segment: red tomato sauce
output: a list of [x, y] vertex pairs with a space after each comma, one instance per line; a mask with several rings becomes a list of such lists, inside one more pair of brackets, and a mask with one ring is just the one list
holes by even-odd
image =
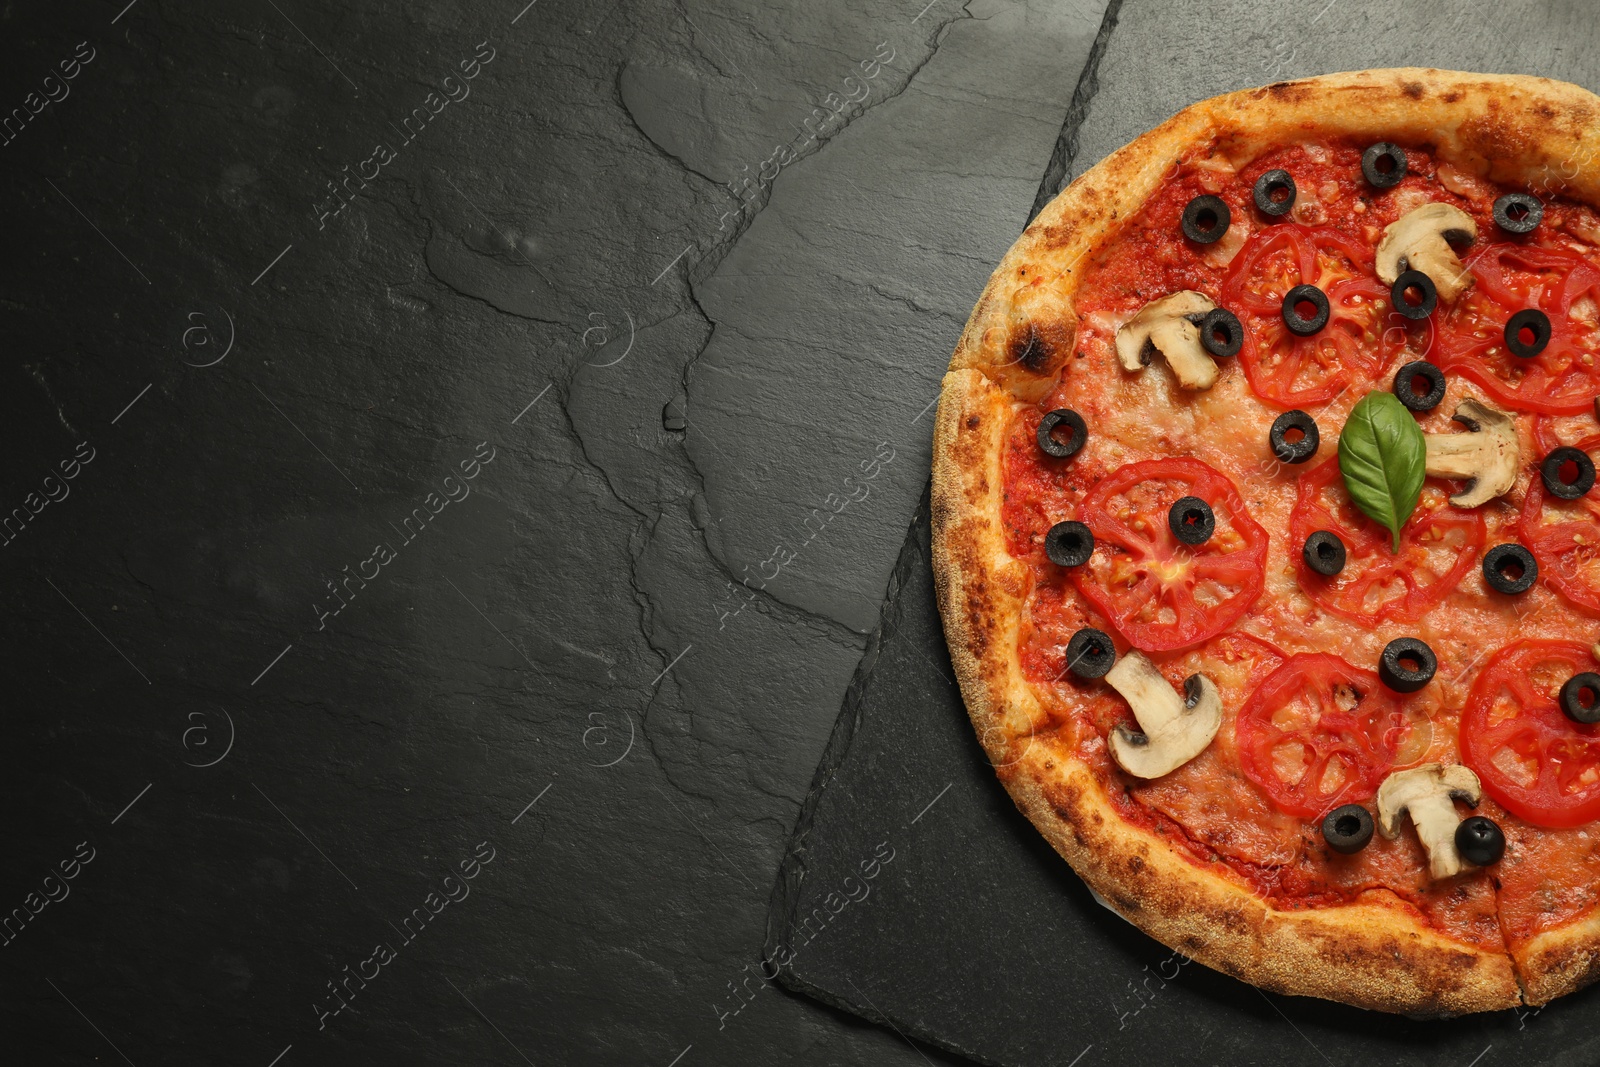
[[[1529, 235], [1509, 235], [1494, 224], [1491, 205], [1507, 188], [1438, 165], [1426, 147], [1406, 146], [1407, 175], [1394, 189], [1374, 190], [1361, 175], [1362, 144], [1310, 143], [1273, 148], [1236, 169], [1207, 145], [1173, 168], [1142, 210], [1087, 261], [1076, 295], [1077, 343], [1055, 390], [1038, 405], [1019, 405], [1004, 449], [1002, 518], [1007, 548], [1033, 572], [1018, 648], [1024, 674], [1045, 704], [1049, 732], [1097, 772], [1122, 817], [1167, 839], [1197, 864], [1226, 872], [1276, 908], [1299, 909], [1362, 901], [1402, 908], [1460, 942], [1494, 949], [1587, 913], [1599, 904], [1600, 822], [1568, 826], [1558, 810], [1600, 796], [1600, 742], [1562, 746], [1563, 719], [1549, 719], [1548, 691], [1519, 693], [1543, 732], [1495, 726], [1484, 735], [1587, 760], [1571, 798], [1532, 800], [1509, 779], [1490, 786], [1492, 756], [1462, 752], [1461, 715], [1489, 662], [1517, 641], [1556, 641], [1586, 651], [1600, 635], [1600, 486], [1580, 501], [1557, 500], [1542, 492], [1537, 464], [1555, 446], [1576, 445], [1599, 461], [1600, 215], [1587, 206], [1546, 197], [1543, 222]], [[1388, 390], [1399, 365], [1424, 358], [1445, 370], [1446, 400], [1417, 419], [1425, 433], [1461, 432], [1449, 415], [1469, 396], [1516, 417], [1524, 467], [1510, 493], [1473, 510], [1448, 503], [1463, 484], [1430, 478], [1396, 555], [1388, 532], [1353, 507], [1336, 469], [1337, 437], [1352, 404], [1370, 390]], [[1367, 803], [1386, 772], [1428, 761], [1467, 762], [1486, 783], [1481, 812], [1500, 823], [1509, 844], [1502, 864], [1434, 882], [1411, 825], [1346, 857], [1324, 844], [1319, 818], [1334, 801]], [[1127, 776], [1110, 759], [1105, 738], [1118, 724], [1135, 725], [1127, 703], [1102, 681], [1077, 679], [1066, 670], [1066, 642], [1084, 626], [1109, 632], [1120, 655], [1137, 646], [1177, 685], [1197, 670], [1213, 678], [1227, 708], [1221, 730], [1206, 752], [1165, 777], [1147, 782]], [[1283, 705], [1250, 707], [1251, 697], [1293, 657], [1340, 657], [1355, 673], [1318, 674], [1367, 682], [1386, 641], [1420, 636], [1440, 660], [1436, 679], [1415, 695], [1384, 692], [1337, 731], [1304, 748], [1322, 761], [1316, 788], [1288, 788], [1280, 741], [1295, 727]], [[1207, 391], [1180, 390], [1160, 358], [1136, 374], [1120, 369], [1113, 346], [1117, 327], [1146, 303], [1189, 288], [1238, 314], [1246, 333], [1238, 356], [1218, 359], [1219, 380]], [[1477, 283], [1420, 321], [1399, 316], [1372, 265], [1385, 226], [1429, 201], [1455, 205], [1477, 222], [1478, 238], [1458, 252]], [[1224, 558], [1164, 541], [1167, 466], [1182, 458], [1184, 477], [1217, 498], [1218, 529], [1250, 551]], [[1532, 549], [1541, 569], [1536, 587], [1514, 599], [1486, 588], [1480, 570], [1484, 550], [1512, 540]], [[1265, 428], [1287, 408], [1303, 408], [1317, 419], [1322, 443], [1312, 460], [1296, 467], [1272, 458]], [[1289, 286], [1315, 282], [1330, 296], [1330, 324], [1308, 339], [1289, 334], [1278, 310]], [[1043, 413], [1058, 407], [1077, 411], [1089, 427], [1086, 447], [1068, 460], [1044, 455], [1034, 436]], [[1198, 195], [1217, 195], [1229, 206], [1234, 228], [1213, 246], [1191, 243], [1179, 228], [1183, 207]], [[1045, 533], [1059, 520], [1085, 521], [1097, 534], [1092, 564], [1063, 570], [1045, 557]], [[1532, 360], [1511, 355], [1501, 337], [1507, 317], [1526, 306], [1543, 309], [1553, 322], [1549, 346]], [[1346, 569], [1333, 581], [1311, 572], [1299, 550], [1312, 529], [1336, 530], [1350, 552]], [[1274, 220], [1253, 207], [1255, 179], [1281, 167], [1298, 186], [1294, 211]], [[1322, 706], [1306, 728], [1319, 729], [1342, 714]]]

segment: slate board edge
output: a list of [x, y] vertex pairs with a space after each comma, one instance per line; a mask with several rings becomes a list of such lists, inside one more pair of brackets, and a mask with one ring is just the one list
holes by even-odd
[[[846, 759], [860, 719], [860, 710], [885, 638], [891, 634], [899, 613], [899, 591], [921, 561], [916, 539], [917, 525], [928, 521], [931, 489], [931, 480], [918, 504], [888, 582], [879, 621], [846, 690], [839, 715], [829, 737], [785, 849], [770, 901], [763, 953], [763, 961], [771, 961], [777, 950], [787, 944], [786, 931], [790, 928], [807, 868], [804, 856], [815, 810], [836, 770]], [[783, 984], [791, 985], [785, 971]], [[803, 990], [814, 995], [811, 986]]]
[[918, 1024], [881, 1013], [868, 1003], [858, 1003], [797, 976], [792, 969], [778, 967], [774, 961], [781, 953], [792, 954], [789, 937], [807, 868], [805, 853], [815, 810], [839, 766], [846, 761], [861, 718], [861, 708], [872, 680], [882, 645], [894, 632], [901, 613], [900, 592], [907, 580], [920, 576], [920, 570], [932, 564], [922, 536], [930, 523], [931, 479], [914, 513], [887, 585], [878, 625], [845, 692], [840, 713], [829, 738], [780, 863], [768, 913], [766, 936], [762, 951], [762, 964], [777, 974], [777, 982], [793, 992], [800, 993], [838, 1010], [846, 1011], [924, 1043], [991, 1067], [1006, 1067], [1002, 1063], [926, 1030]]
[[[919, 543], [919, 525], [930, 521], [931, 477], [915, 510], [887, 585], [878, 624], [844, 694], [839, 716], [831, 732], [781, 860], [770, 900], [761, 962], [774, 968], [780, 985], [835, 1008], [854, 1013], [875, 1023], [913, 1032], [920, 1040], [984, 1064], [1002, 1066], [996, 1061], [932, 1035], [914, 1024], [902, 1024], [867, 1005], [851, 1002], [772, 963], [780, 950], [790, 949], [787, 934], [791, 930], [807, 868], [805, 853], [815, 810], [837, 767], [846, 760], [861, 716], [861, 707], [885, 639], [893, 633], [900, 614], [900, 591], [915, 569], [932, 564]], [[1123, 0], [1109, 0], [1036, 194], [1026, 225], [1057, 195], [1070, 172], [1077, 153], [1077, 136], [1098, 87], [1098, 69], [1116, 25]]]
[[1079, 131], [1088, 113], [1090, 105], [1099, 88], [1098, 75], [1099, 66], [1117, 24], [1123, 0], [1109, 0], [1099, 28], [1065, 116], [1062, 128], [1043, 176], [1027, 221], [1029, 225], [1063, 187], [1077, 157]]

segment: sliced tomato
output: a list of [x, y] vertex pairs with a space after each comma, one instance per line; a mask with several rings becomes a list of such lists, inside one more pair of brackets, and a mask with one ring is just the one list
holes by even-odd
[[[1476, 281], [1441, 318], [1429, 359], [1443, 369], [1470, 378], [1502, 404], [1519, 410], [1555, 414], [1575, 414], [1588, 409], [1600, 389], [1600, 267], [1569, 250], [1494, 242], [1471, 255], [1463, 262]], [[1545, 349], [1537, 356], [1524, 358], [1513, 355], [1504, 344], [1505, 323], [1517, 311], [1534, 308], [1544, 311], [1551, 321], [1551, 336]]]
[[[1527, 491], [1519, 521], [1520, 536], [1537, 561], [1541, 578], [1579, 607], [1600, 615], [1600, 489], [1594, 489], [1574, 501], [1547, 496], [1537, 469], [1544, 456], [1563, 444], [1555, 435], [1547, 420], [1541, 418], [1535, 422], [1534, 435], [1540, 449], [1535, 459], [1535, 473]], [[1600, 432], [1583, 438], [1572, 445], [1594, 458], [1600, 457]]]
[[1576, 641], [1523, 640], [1506, 647], [1490, 659], [1476, 679], [1461, 718], [1460, 739], [1463, 762], [1477, 773], [1486, 792], [1506, 809], [1534, 824], [1555, 828], [1580, 826], [1600, 817], [1600, 724], [1582, 725], [1569, 719], [1558, 706], [1559, 688], [1576, 673], [1594, 670], [1595, 662], [1588, 647]]
[[1479, 510], [1460, 510], [1449, 505], [1445, 494], [1435, 487], [1426, 487], [1415, 511], [1401, 530], [1399, 552], [1393, 552], [1391, 532], [1364, 515], [1350, 500], [1339, 470], [1336, 456], [1300, 476], [1296, 503], [1290, 515], [1290, 533], [1295, 549], [1317, 530], [1333, 531], [1346, 546], [1347, 562], [1336, 576], [1324, 577], [1309, 569], [1299, 551], [1293, 551], [1300, 587], [1318, 606], [1348, 619], [1374, 624], [1385, 621], [1414, 621], [1441, 602], [1478, 563], [1485, 538], [1485, 526]]
[[[1250, 608], [1261, 591], [1269, 534], [1249, 516], [1241, 495], [1229, 479], [1203, 462], [1192, 458], [1171, 458], [1127, 464], [1101, 479], [1082, 500], [1082, 517], [1094, 533], [1097, 547], [1088, 562], [1072, 571], [1072, 581], [1133, 647], [1148, 651], [1176, 650], [1207, 640], [1229, 627]], [[1186, 545], [1172, 535], [1168, 522], [1169, 509], [1179, 498], [1198, 497], [1212, 508], [1216, 522], [1213, 535], [1201, 545]]]
[[[1337, 230], [1281, 223], [1254, 233], [1235, 257], [1221, 290], [1221, 303], [1247, 323], [1239, 360], [1250, 386], [1261, 398], [1283, 407], [1306, 407], [1333, 399], [1354, 382], [1370, 380], [1409, 341], [1426, 351], [1430, 327], [1426, 321], [1412, 329], [1398, 313], [1391, 317], [1401, 326], [1387, 328], [1384, 313], [1389, 297], [1388, 289], [1371, 276], [1372, 249]], [[1284, 293], [1299, 283], [1320, 285], [1330, 301], [1330, 322], [1314, 336], [1296, 337], [1283, 325], [1281, 307]]]
[[[1223, 704], [1223, 724], [1212, 743], [1180, 768], [1160, 778], [1129, 782], [1128, 795], [1146, 807], [1161, 812], [1183, 827], [1189, 838], [1222, 855], [1243, 860], [1269, 871], [1294, 862], [1304, 850], [1302, 819], [1285, 814], [1244, 776], [1235, 748], [1235, 713], [1262, 681], [1285, 662], [1287, 654], [1268, 643], [1234, 629], [1187, 651], [1162, 655], [1156, 659], [1164, 676], [1180, 692], [1186, 677], [1201, 671], [1214, 682]], [[1119, 700], [1123, 717], [1102, 729], [1104, 736], [1118, 721], [1137, 728], [1126, 702]]]
[[1362, 801], [1372, 796], [1389, 771], [1407, 721], [1399, 698], [1382, 686], [1376, 673], [1358, 668], [1332, 654], [1296, 654], [1265, 679], [1249, 697], [1237, 716], [1236, 739], [1244, 772], [1283, 812], [1313, 819], [1342, 804]]

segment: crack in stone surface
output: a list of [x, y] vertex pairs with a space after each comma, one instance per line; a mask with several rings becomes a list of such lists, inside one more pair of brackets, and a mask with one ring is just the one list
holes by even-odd
[[1039, 190], [1028, 218], [1030, 223], [1060, 191], [1077, 157], [1079, 131], [1088, 114], [1091, 103], [1099, 88], [1099, 67], [1116, 27], [1123, 0], [1109, 0], [1088, 60], [1081, 74], [1049, 164], [1040, 182]]
[[55, 396], [43, 373], [43, 366], [39, 363], [30, 363], [23, 366], [45, 394], [51, 405], [61, 426], [70, 434], [76, 437], [82, 436], [67, 418], [64, 409]]

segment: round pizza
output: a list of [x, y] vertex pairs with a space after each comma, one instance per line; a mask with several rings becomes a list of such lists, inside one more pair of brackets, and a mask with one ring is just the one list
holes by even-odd
[[971, 316], [943, 381], [933, 452], [934, 567], [944, 625], [967, 708], [997, 775], [1022, 811], [1110, 907], [1160, 941], [1214, 968], [1268, 989], [1421, 1016], [1542, 1004], [1600, 977], [1600, 419], [1600, 98], [1569, 84], [1531, 78], [1403, 68], [1326, 76], [1234, 93], [1193, 105], [1089, 170], [1046, 207], [1000, 263]]

